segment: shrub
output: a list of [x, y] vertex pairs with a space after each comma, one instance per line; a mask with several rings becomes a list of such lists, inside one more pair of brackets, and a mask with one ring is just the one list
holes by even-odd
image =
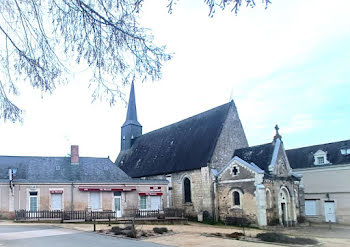
[[132, 225], [128, 225], [123, 229], [126, 230], [132, 230]]
[[112, 232], [116, 235], [121, 235], [123, 233], [121, 228], [117, 226], [111, 228], [111, 232]]
[[309, 245], [316, 244], [319, 243], [315, 240], [314, 239], [302, 238], [297, 237], [297, 238], [287, 236], [287, 235], [280, 233], [272, 232], [268, 232], [270, 233], [260, 233], [256, 235], [257, 238], [263, 241], [268, 242], [274, 242], [281, 243], [292, 244]]
[[228, 216], [227, 218], [226, 216], [225, 222], [227, 225], [242, 226], [246, 227], [252, 224], [251, 223], [251, 222], [248, 218], [244, 217], [232, 217]]
[[155, 233], [162, 234], [165, 232], [168, 232], [168, 229], [165, 227], [160, 228], [156, 227], [154, 228], [153, 229], [153, 230]]
[[162, 227], [160, 228], [163, 233], [168, 232], [168, 229], [166, 227]]
[[136, 232], [132, 230], [127, 230], [126, 232], [125, 230], [125, 235], [130, 238], [136, 238]]
[[239, 240], [241, 236], [244, 236], [244, 234], [240, 232], [232, 232], [234, 233], [226, 234], [226, 237], [233, 238]]
[[273, 226], [280, 225], [280, 222], [278, 218], [272, 218], [268, 223], [269, 226]]

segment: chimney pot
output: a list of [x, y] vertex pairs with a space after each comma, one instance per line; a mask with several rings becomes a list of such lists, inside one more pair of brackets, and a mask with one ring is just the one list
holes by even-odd
[[79, 146], [77, 145], [71, 145], [71, 164], [74, 165], [78, 165], [79, 163]]

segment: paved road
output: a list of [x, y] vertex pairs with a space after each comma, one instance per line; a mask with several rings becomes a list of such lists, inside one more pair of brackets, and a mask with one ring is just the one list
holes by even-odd
[[161, 247], [165, 246], [146, 242], [134, 240], [121, 239], [109, 236], [105, 236], [90, 232], [84, 232], [68, 229], [46, 226], [15, 226], [0, 226], [0, 247], [23, 247], [21, 246], [30, 247], [103, 247], [115, 246], [122, 247], [120, 246], [135, 247]]

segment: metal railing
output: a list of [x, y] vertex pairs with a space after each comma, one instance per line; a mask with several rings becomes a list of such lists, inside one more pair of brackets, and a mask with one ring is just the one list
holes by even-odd
[[50, 220], [73, 221], [83, 221], [106, 220], [114, 220], [125, 217], [139, 219], [155, 218], [159, 219], [172, 218], [184, 218], [184, 210], [180, 209], [171, 208], [167, 208], [163, 210], [152, 210], [130, 209], [123, 209], [123, 217], [117, 217], [117, 213], [114, 211], [71, 211], [49, 210], [38, 211], [16, 210], [15, 213], [15, 220]]

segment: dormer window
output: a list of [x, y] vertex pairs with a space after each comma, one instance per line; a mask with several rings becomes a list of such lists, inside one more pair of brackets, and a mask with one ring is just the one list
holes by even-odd
[[350, 155], [350, 147], [347, 142], [346, 142], [344, 146], [342, 147], [341, 147], [340, 151], [342, 155]]
[[314, 165], [321, 165], [330, 164], [330, 163], [327, 159], [327, 152], [320, 150], [319, 150], [315, 153], [314, 154]]

